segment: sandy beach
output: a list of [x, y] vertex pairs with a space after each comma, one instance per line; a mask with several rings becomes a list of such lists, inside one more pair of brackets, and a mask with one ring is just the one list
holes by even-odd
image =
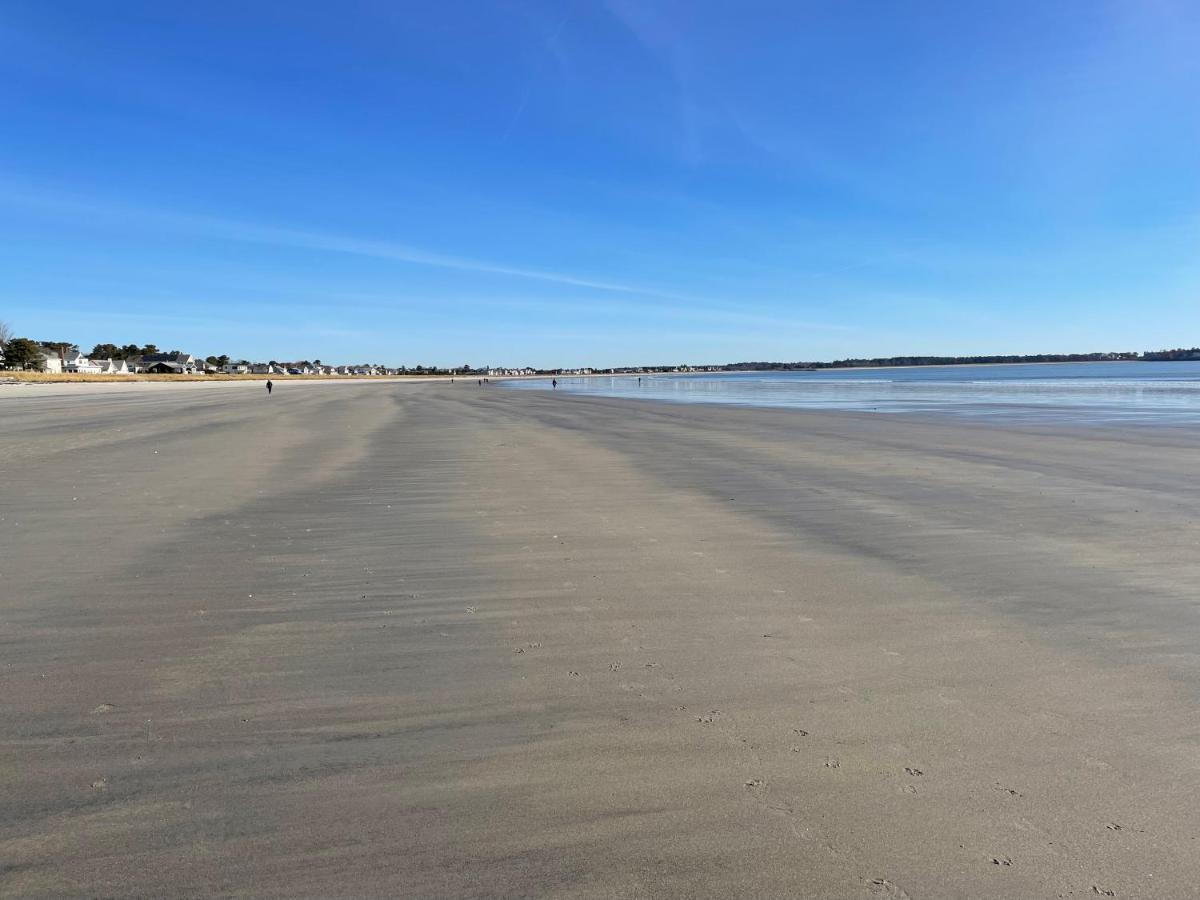
[[902, 416], [670, 405], [479, 386], [460, 384], [287, 383], [268, 398], [259, 383], [0, 387], [0, 896], [69, 897], [1194, 897], [1200, 889], [1200, 616], [1196, 429], [1022, 426]]

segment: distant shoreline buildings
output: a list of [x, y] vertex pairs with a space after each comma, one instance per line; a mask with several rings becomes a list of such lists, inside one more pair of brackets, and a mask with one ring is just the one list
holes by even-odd
[[811, 371], [820, 369], [1129, 361], [1177, 361], [1200, 360], [1200, 348], [1131, 352], [1106, 352], [1078, 354], [1000, 355], [978, 356], [906, 356], [846, 359], [823, 362], [782, 362], [754, 361], [709, 365], [671, 364], [601, 368], [593, 367], [539, 369], [532, 367], [461, 366], [457, 367], [391, 367], [380, 364], [330, 365], [319, 361], [267, 362], [235, 361], [226, 356], [199, 357], [182, 351], [160, 352], [154, 345], [117, 347], [111, 344], [98, 344], [90, 354], [83, 354], [76, 345], [60, 342], [47, 344], [17, 337], [0, 346], [0, 368], [32, 370], [54, 374], [99, 375], [175, 374], [184, 375], [334, 376], [431, 375], [470, 377], [576, 376], [604, 374], [629, 375], [664, 373], [759, 371]]
[[74, 346], [61, 344], [47, 345], [36, 346], [36, 359], [24, 359], [21, 368], [53, 374], [114, 375], [159, 374], [190, 375], [226, 374], [231, 375], [322, 376], [370, 376], [404, 374], [407, 370], [390, 368], [379, 364], [327, 365], [317, 362], [272, 362], [229, 361], [228, 357], [214, 357], [202, 358], [182, 351], [137, 353], [127, 356], [102, 356], [94, 353], [85, 355]]

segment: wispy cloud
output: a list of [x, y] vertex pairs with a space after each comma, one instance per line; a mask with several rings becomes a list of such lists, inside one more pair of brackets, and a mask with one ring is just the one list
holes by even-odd
[[612, 293], [684, 301], [690, 298], [656, 288], [592, 278], [587, 276], [511, 265], [428, 250], [403, 242], [373, 239], [254, 223], [233, 219], [107, 204], [50, 194], [6, 189], [0, 195], [0, 204], [23, 207], [91, 222], [134, 225], [223, 240], [361, 256], [410, 264], [477, 273], [505, 276]]
[[701, 163], [705, 158], [704, 131], [713, 116], [700, 101], [695, 79], [692, 52], [672, 10], [653, 3], [628, 0], [605, 0], [605, 7], [613, 18], [624, 27], [645, 50], [664, 65], [670, 80], [678, 126], [679, 149], [689, 163]]

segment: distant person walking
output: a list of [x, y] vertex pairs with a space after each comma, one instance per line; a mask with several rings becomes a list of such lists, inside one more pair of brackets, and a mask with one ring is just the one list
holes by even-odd
[[552, 379], [552, 389], [556, 389], [557, 387], [557, 381], [556, 379]]
[[273, 390], [273, 383], [269, 378], [266, 382], [266, 389], [269, 396], [270, 396]]

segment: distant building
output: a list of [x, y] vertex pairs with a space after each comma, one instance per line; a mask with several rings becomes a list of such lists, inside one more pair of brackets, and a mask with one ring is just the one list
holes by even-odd
[[92, 360], [77, 351], [65, 353], [63, 357], [63, 371], [72, 374], [100, 374], [103, 370], [100, 362]]
[[65, 353], [59, 348], [54, 348], [43, 346], [41, 350], [43, 354], [43, 371], [49, 373], [62, 374], [65, 370]]
[[158, 372], [154, 367], [161, 364], [165, 364], [169, 367], [166, 371], [177, 374], [194, 374], [198, 371], [205, 372], [204, 364], [197, 361], [196, 357], [187, 353], [178, 352], [174, 353], [164, 353], [146, 354], [134, 357], [129, 360], [130, 365], [137, 371], [148, 372]]
[[151, 374], [172, 374], [179, 375], [195, 373], [195, 368], [186, 366], [180, 363], [161, 361], [146, 365], [141, 371]]

